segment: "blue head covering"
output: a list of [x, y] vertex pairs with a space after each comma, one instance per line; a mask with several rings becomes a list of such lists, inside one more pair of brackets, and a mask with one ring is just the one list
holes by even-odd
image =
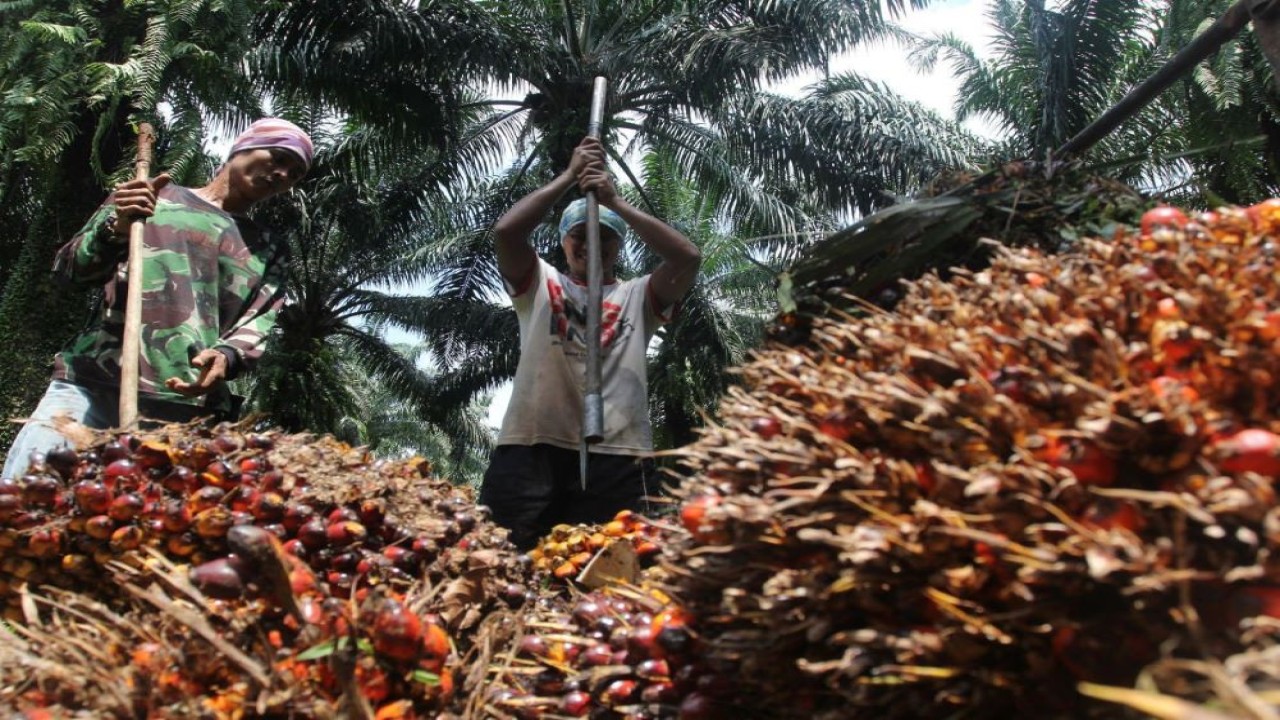
[[[563, 239], [575, 226], [587, 223], [587, 198], [581, 198], [574, 201], [566, 208], [561, 217], [559, 225], [560, 238]], [[628, 225], [617, 213], [606, 207], [600, 205], [599, 209], [601, 225], [615, 232], [619, 239], [625, 237]]]

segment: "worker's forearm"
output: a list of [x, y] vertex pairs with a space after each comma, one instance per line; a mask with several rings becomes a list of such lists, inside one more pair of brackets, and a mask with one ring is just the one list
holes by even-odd
[[555, 203], [575, 182], [574, 177], [567, 172], [563, 172], [549, 183], [523, 197], [504, 214], [495, 225], [494, 230], [498, 243], [525, 243]]
[[644, 244], [664, 261], [678, 266], [689, 265], [697, 265], [700, 259], [700, 252], [697, 247], [681, 233], [666, 223], [636, 208], [620, 197], [616, 197], [609, 205], [611, 209], [618, 213]]

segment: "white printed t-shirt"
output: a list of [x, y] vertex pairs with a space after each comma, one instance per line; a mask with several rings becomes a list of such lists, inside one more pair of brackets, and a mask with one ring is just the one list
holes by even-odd
[[[539, 258], [525, 289], [508, 287], [519, 322], [521, 353], [510, 399], [497, 445], [529, 445], [544, 443], [577, 451], [581, 442], [586, 350], [585, 339], [587, 289]], [[642, 455], [652, 451], [652, 433], [648, 415], [646, 349], [659, 326], [670, 319], [656, 313], [649, 291], [649, 275], [604, 286], [601, 323], [601, 368], [604, 415], [604, 439], [591, 447], [593, 452], [626, 455]]]

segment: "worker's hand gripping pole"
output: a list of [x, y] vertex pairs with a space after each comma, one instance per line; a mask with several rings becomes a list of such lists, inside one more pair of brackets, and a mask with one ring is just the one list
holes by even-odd
[[[586, 330], [586, 347], [583, 432], [580, 450], [580, 478], [584, 491], [586, 486], [588, 447], [604, 439], [604, 417], [601, 369], [601, 333], [603, 272], [600, 242], [600, 217], [598, 201], [595, 192], [591, 191], [587, 193], [587, 237], [588, 287]], [[597, 139], [601, 137], [604, 114], [607, 83], [605, 77], [595, 77], [593, 90], [588, 135]]]
[[[121, 375], [119, 405], [119, 424], [121, 428], [130, 428], [136, 424], [138, 417], [138, 395], [141, 343], [143, 268], [143, 236], [145, 225], [141, 218], [132, 218], [129, 227], [129, 247], [127, 271], [127, 290], [121, 356]], [[135, 179], [146, 180], [149, 176], [154, 138], [153, 126], [145, 122], [140, 124], [138, 131]]]

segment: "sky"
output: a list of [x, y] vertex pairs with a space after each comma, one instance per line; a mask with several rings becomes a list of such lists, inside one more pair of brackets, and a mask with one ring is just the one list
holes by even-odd
[[[931, 74], [921, 75], [914, 70], [907, 58], [907, 53], [894, 42], [872, 44], [834, 60], [830, 69], [832, 73], [855, 72], [886, 84], [907, 99], [915, 101], [948, 118], [954, 118], [953, 106], [958, 84], [944, 63], [939, 63]], [[988, 42], [989, 30], [986, 13], [993, 0], [942, 0], [923, 10], [910, 11], [901, 18], [899, 24], [910, 32], [926, 36], [950, 31], [973, 45], [981, 57]], [[488, 423], [495, 428], [500, 426], [510, 395], [510, 383], [497, 389], [489, 409]], [[980, 120], [969, 120], [964, 125], [973, 132], [989, 136], [995, 136], [995, 130]], [[812, 77], [781, 86], [776, 90], [788, 94], [799, 94]]]

